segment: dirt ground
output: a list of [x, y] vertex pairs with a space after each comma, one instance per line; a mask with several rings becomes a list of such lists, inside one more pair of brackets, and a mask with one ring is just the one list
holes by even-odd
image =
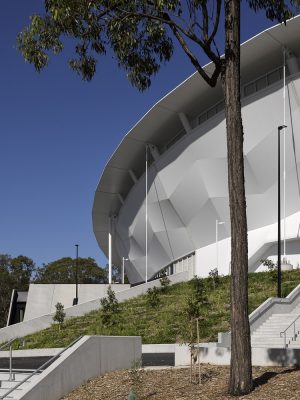
[[264, 367], [256, 367], [253, 369], [254, 385], [254, 389], [251, 394], [239, 397], [232, 397], [227, 394], [227, 388], [229, 372], [229, 367], [206, 365], [201, 367], [202, 384], [190, 384], [190, 370], [187, 368], [180, 368], [129, 370], [117, 371], [91, 380], [68, 395], [62, 398], [65, 400], [127, 400], [130, 389], [135, 388], [136, 400], [196, 400], [241, 399], [246, 400], [250, 399], [261, 400], [300, 400], [300, 370], [292, 368]]

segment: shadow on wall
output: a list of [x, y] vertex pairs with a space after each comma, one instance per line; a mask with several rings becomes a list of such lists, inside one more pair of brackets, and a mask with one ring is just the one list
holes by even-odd
[[278, 365], [285, 366], [295, 366], [300, 367], [300, 349], [269, 349], [268, 352], [269, 359]]

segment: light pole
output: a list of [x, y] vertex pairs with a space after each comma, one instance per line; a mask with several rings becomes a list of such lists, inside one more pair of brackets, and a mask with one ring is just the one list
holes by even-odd
[[280, 135], [281, 131], [287, 127], [286, 125], [280, 125], [282, 126], [278, 126], [278, 264], [277, 285], [277, 295], [280, 299], [281, 297], [281, 194], [280, 177], [281, 173], [280, 172], [280, 152], [281, 154], [280, 147]]
[[77, 305], [78, 303], [78, 249], [79, 245], [77, 244], [75, 244], [76, 250], [76, 262], [75, 277], [75, 281], [76, 291], [75, 298], [73, 300], [73, 305]]
[[124, 279], [125, 281], [124, 277], [125, 273], [125, 261], [129, 261], [129, 259], [124, 257], [122, 259], [122, 284], [124, 284]]
[[145, 165], [145, 254], [145, 283], [147, 283], [148, 279], [148, 229], [148, 145], [146, 145]]
[[216, 267], [218, 270], [218, 229], [219, 225], [223, 225], [225, 223], [221, 221], [218, 221], [218, 219], [216, 219]]

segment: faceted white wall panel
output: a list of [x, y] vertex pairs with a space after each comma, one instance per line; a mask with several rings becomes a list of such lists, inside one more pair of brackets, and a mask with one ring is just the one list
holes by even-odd
[[[220, 261], [226, 274], [230, 257], [230, 223], [228, 201], [226, 147], [226, 134], [224, 117], [217, 116], [197, 127], [167, 151], [149, 168], [148, 213], [148, 278], [176, 259], [197, 250], [196, 262], [199, 274], [205, 270], [210, 270], [215, 264], [215, 219], [226, 222], [219, 228], [219, 239], [224, 242], [220, 246]], [[276, 89], [270, 87], [247, 98], [242, 111], [244, 124], [245, 140], [244, 146], [248, 225], [250, 231], [274, 224], [277, 217], [277, 126], [283, 124], [282, 89], [279, 82]], [[133, 187], [120, 211], [116, 225], [117, 235], [116, 245], [119, 255], [129, 257], [131, 265], [126, 266], [133, 282], [145, 279], [145, 254], [146, 250], [145, 235], [145, 175]], [[287, 111], [286, 149], [287, 183], [287, 215], [291, 215], [300, 210], [300, 204], [291, 131], [291, 121]], [[291, 95], [296, 141], [298, 148], [297, 162], [300, 169], [299, 153], [300, 149], [300, 123], [299, 106], [293, 90]], [[259, 235], [255, 247], [261, 247], [265, 239], [265, 234]]]

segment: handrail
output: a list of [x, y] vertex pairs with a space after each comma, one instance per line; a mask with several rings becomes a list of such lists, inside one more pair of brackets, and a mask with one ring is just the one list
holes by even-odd
[[15, 379], [15, 375], [12, 371], [12, 346], [13, 342], [20, 338], [15, 338], [13, 339], [12, 339], [8, 342], [1, 346], [0, 349], [1, 350], [5, 349], [7, 346], [9, 349], [9, 381], [14, 381]]
[[293, 325], [293, 340], [295, 340], [297, 335], [296, 334], [295, 325], [296, 321], [300, 318], [300, 315], [298, 315], [293, 321], [284, 331], [280, 332], [280, 336], [281, 338], [284, 333], [284, 348], [288, 347], [287, 346], [286, 339], [286, 334], [288, 329]]
[[71, 347], [83, 337], [84, 336], [79, 336], [79, 337], [69, 344], [66, 348], [62, 349], [59, 353], [55, 355], [34, 371], [28, 376], [18, 383], [17, 385], [10, 389], [10, 390], [0, 397], [0, 400], [2, 400], [19, 387], [33, 376], [39, 372], [54, 361], [56, 358], [60, 357], [62, 353], [63, 353]]
[[6, 348], [6, 347], [11, 345], [12, 343], [18, 339], [20, 338], [15, 338], [13, 339], [12, 339], [9, 341], [5, 343], [1, 346], [0, 347], [0, 351], [1, 351]]

